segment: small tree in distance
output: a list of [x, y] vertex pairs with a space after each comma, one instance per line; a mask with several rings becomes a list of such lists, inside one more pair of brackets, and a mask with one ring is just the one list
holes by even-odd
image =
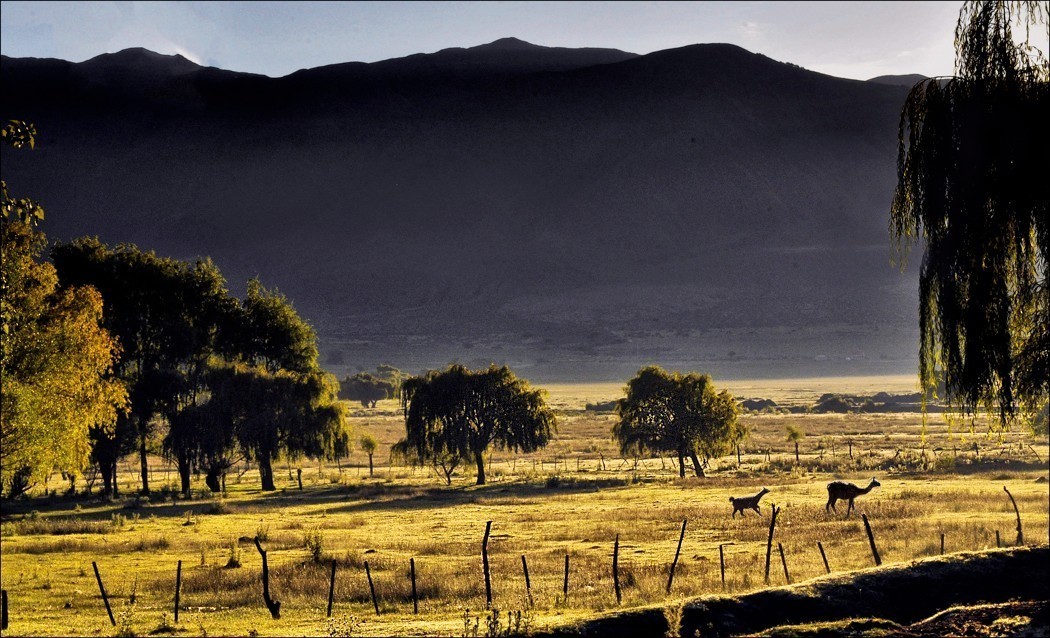
[[378, 445], [376, 440], [370, 433], [366, 433], [361, 436], [360, 441], [361, 449], [367, 454], [369, 461], [369, 475], [371, 478], [374, 474], [373, 463], [373, 457]]
[[788, 441], [794, 443], [794, 447], [796, 460], [796, 465], [800, 465], [799, 447], [799, 443], [805, 436], [804, 431], [792, 424], [788, 424], [786, 427]]
[[[526, 380], [519, 379], [505, 366], [490, 366], [487, 370], [473, 371], [454, 363], [443, 371], [432, 371], [421, 377], [414, 377], [403, 381], [401, 400], [405, 416], [406, 437], [395, 445], [394, 452], [416, 463], [423, 464], [437, 459], [446, 461], [454, 468], [459, 459], [474, 458], [477, 469], [476, 485], [486, 484], [484, 453], [491, 446], [515, 451], [532, 452], [546, 445], [556, 428], [555, 414], [546, 404], [544, 391], [531, 388]], [[445, 476], [450, 481], [450, 469]]]

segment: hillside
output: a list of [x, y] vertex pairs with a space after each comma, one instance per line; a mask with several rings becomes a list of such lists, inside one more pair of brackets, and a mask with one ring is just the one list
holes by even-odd
[[130, 242], [175, 257], [213, 256], [238, 295], [252, 275], [287, 294], [320, 331], [326, 362], [337, 373], [387, 362], [412, 371], [456, 359], [467, 364], [505, 362], [534, 379], [619, 379], [647, 363], [703, 369], [722, 376], [903, 373], [914, 370], [917, 277], [892, 267], [887, 213], [895, 183], [896, 125], [908, 87], [830, 78], [725, 44], [696, 45], [639, 56], [612, 49], [547, 49], [509, 38], [482, 46], [366, 64], [346, 63], [270, 78], [197, 66], [182, 58], [133, 49], [80, 62], [2, 58], [3, 116], [35, 121], [42, 135], [35, 153], [3, 152], [4, 177], [17, 194], [32, 195], [48, 210], [45, 231], [56, 241], [91, 234], [111, 243]]

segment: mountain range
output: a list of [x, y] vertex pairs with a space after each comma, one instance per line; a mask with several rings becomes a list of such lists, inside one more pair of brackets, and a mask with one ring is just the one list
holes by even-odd
[[238, 295], [253, 275], [287, 295], [318, 331], [324, 364], [339, 375], [388, 363], [413, 372], [457, 361], [474, 366], [505, 362], [525, 377], [540, 381], [623, 380], [649, 362], [726, 377], [912, 373], [917, 351], [917, 268], [896, 268], [887, 217], [896, 181], [897, 126], [913, 76], [856, 81], [823, 75], [727, 44], [701, 44], [640, 55], [612, 49], [551, 49], [508, 37], [488, 44], [378, 62], [335, 64], [273, 78], [200, 66], [186, 59], [134, 48], [80, 62], [2, 57], [3, 117], [34, 122], [41, 134], [34, 152], [3, 150], [3, 175], [14, 195], [33, 197], [45, 206], [48, 239], [65, 242], [85, 234], [183, 259], [211, 256]]

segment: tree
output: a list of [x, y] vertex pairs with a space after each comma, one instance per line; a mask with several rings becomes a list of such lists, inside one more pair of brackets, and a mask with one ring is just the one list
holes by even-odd
[[[32, 200], [11, 198], [5, 181], [2, 185], [0, 228], [0, 409], [0, 492], [16, 497], [34, 482], [55, 469], [77, 476], [87, 462], [91, 430], [110, 431], [126, 401], [125, 388], [108, 374], [119, 354], [119, 347], [101, 325], [102, 300], [98, 292], [88, 286], [60, 290], [54, 266], [40, 260], [47, 238], [34, 226], [43, 216], [43, 209]], [[10, 122], [3, 130], [3, 141], [17, 148], [34, 145], [35, 128], [22, 122]]]
[[377, 441], [371, 434], [365, 433], [360, 437], [360, 444], [363, 451], [367, 454], [369, 461], [369, 475], [371, 478], [374, 474], [373, 465], [373, 456], [377, 448]]
[[796, 458], [796, 465], [800, 465], [799, 447], [799, 443], [805, 436], [804, 431], [792, 424], [786, 425], [787, 439], [790, 442], [794, 443], [795, 454]]
[[414, 377], [403, 381], [401, 400], [405, 416], [406, 438], [399, 442], [395, 449], [414, 462], [423, 463], [436, 459], [474, 459], [477, 467], [476, 485], [486, 484], [484, 453], [490, 446], [517, 451], [531, 452], [545, 446], [556, 429], [555, 414], [546, 404], [544, 391], [531, 388], [527, 381], [517, 378], [508, 367], [491, 365], [487, 370], [473, 371], [454, 363], [443, 371], [432, 371], [421, 377]]
[[657, 366], [649, 366], [642, 369], [627, 384], [624, 397], [617, 402], [618, 421], [613, 429], [613, 436], [620, 443], [621, 453], [672, 453], [678, 456], [680, 477], [685, 475], [685, 457], [690, 456], [697, 477], [704, 476], [703, 466], [712, 458], [727, 454], [739, 437], [737, 421], [738, 407], [729, 391], [716, 392], [710, 376], [696, 373], [682, 374], [678, 372], [669, 373]]
[[368, 373], [358, 373], [345, 379], [341, 387], [340, 396], [348, 400], [360, 402], [363, 407], [376, 407], [377, 401], [395, 397], [395, 388], [394, 384], [386, 380], [378, 378]]
[[[993, 426], [1005, 429], [1020, 414], [1030, 417], [1046, 405], [1050, 386], [1050, 291], [1047, 287], [1048, 253], [1050, 249], [1050, 180], [1046, 180], [1046, 153], [1050, 140], [1050, 65], [1043, 53], [1029, 44], [1034, 30], [1037, 43], [1050, 41], [1050, 5], [1045, 2], [965, 2], [955, 30], [956, 76], [926, 80], [914, 86], [901, 113], [899, 134], [898, 182], [891, 210], [891, 229], [902, 259], [916, 239], [926, 242], [920, 273], [920, 378], [926, 399], [933, 395], [938, 377], [943, 375], [945, 400], [951, 412], [973, 415], [982, 412], [994, 415]], [[1025, 29], [1023, 42], [1014, 35], [1018, 25]]]
[[[196, 401], [205, 364], [218, 347], [217, 335], [236, 305], [225, 290], [225, 283], [216, 266], [207, 259], [191, 263], [158, 256], [124, 243], [112, 249], [95, 238], [82, 238], [71, 243], [54, 246], [51, 255], [63, 286], [92, 286], [102, 294], [104, 324], [122, 346], [122, 355], [113, 373], [129, 387], [130, 411], [122, 418], [130, 420], [117, 431], [136, 435], [143, 494], [149, 491], [147, 456], [160, 417], [169, 417]], [[176, 456], [183, 480], [183, 489], [188, 489], [187, 459]]]

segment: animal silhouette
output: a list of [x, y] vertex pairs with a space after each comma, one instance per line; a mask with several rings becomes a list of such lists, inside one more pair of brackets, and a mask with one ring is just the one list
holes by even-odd
[[744, 516], [744, 509], [753, 509], [756, 513], [761, 514], [759, 506], [759, 502], [762, 497], [771, 490], [763, 487], [759, 492], [752, 496], [746, 497], [728, 497], [733, 507], [733, 517], [735, 518], [737, 512]]
[[827, 512], [829, 509], [837, 512], [835, 505], [838, 500], [849, 500], [849, 505], [846, 513], [847, 517], [854, 508], [854, 499], [858, 496], [866, 494], [876, 487], [882, 485], [873, 477], [867, 487], [861, 488], [852, 483], [837, 481], [832, 482], [827, 485], [828, 494], [829, 498], [825, 508]]

